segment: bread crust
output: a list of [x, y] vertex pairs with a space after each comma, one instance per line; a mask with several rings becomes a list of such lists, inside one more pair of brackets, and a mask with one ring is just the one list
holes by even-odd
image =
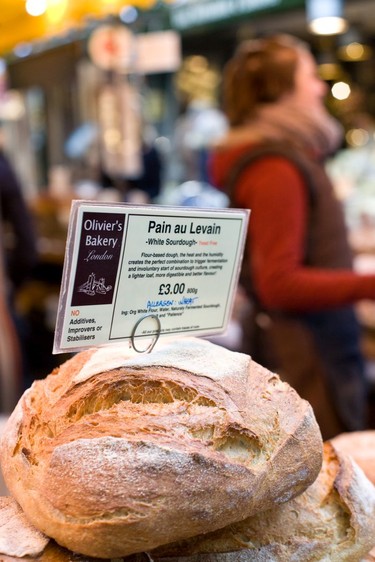
[[363, 562], [375, 562], [375, 546], [371, 551], [363, 560]]
[[134, 356], [125, 346], [87, 350], [76, 355], [43, 380], [36, 381], [23, 396], [7, 423], [0, 446], [0, 459], [6, 485], [29, 519], [37, 528], [66, 548], [88, 556], [112, 558], [150, 550], [164, 544], [214, 530], [286, 501], [305, 490], [317, 477], [322, 463], [322, 444], [321, 435], [310, 405], [277, 376], [258, 365], [245, 355], [232, 352], [203, 340], [186, 338], [161, 345], [151, 354]]
[[317, 479], [303, 494], [284, 504], [212, 533], [193, 538], [181, 543], [163, 547], [151, 555], [160, 562], [329, 562], [356, 562], [371, 560], [369, 553], [375, 542], [375, 488], [352, 459], [334, 449], [333, 444], [327, 441], [324, 445], [324, 457], [322, 469]]
[[[47, 537], [30, 524], [17, 502], [10, 496], [0, 496], [0, 562], [114, 562], [113, 559], [100, 559], [74, 553], [60, 546], [53, 540]], [[150, 562], [150, 558], [145, 554], [136, 554], [128, 557], [115, 560], [115, 562]]]
[[362, 469], [371, 482], [375, 485], [375, 430], [367, 430], [365, 431], [359, 431], [341, 434], [332, 439], [335, 448], [352, 457], [355, 461]]
[[16, 557], [23, 557], [27, 555], [34, 557], [44, 550], [50, 540], [29, 523], [20, 507], [12, 497], [6, 496], [0, 496], [0, 560], [3, 562], [3, 555], [8, 555]]

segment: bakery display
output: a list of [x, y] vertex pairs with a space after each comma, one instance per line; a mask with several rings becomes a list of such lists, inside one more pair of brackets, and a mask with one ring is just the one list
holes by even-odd
[[76, 355], [44, 379], [36, 381], [23, 396], [8, 421], [1, 440], [0, 458], [6, 486], [33, 525], [62, 546], [83, 555], [104, 558], [123, 557], [221, 528], [290, 500], [302, 492], [315, 481], [322, 464], [321, 435], [311, 408], [290, 386], [246, 356], [199, 339], [187, 338], [158, 345], [151, 354], [133, 354], [124, 346], [111, 346], [84, 351]]
[[337, 451], [329, 441], [324, 446], [324, 456], [322, 469], [316, 481], [302, 494], [288, 502], [272, 509], [231, 525], [221, 530], [194, 538], [178, 544], [163, 547], [151, 555], [160, 562], [321, 562], [358, 562], [365, 558], [375, 543], [375, 488], [352, 459]]

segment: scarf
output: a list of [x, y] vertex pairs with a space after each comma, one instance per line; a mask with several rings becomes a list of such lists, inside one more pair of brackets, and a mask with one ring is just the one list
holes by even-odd
[[272, 104], [265, 104], [259, 107], [255, 116], [244, 125], [230, 131], [224, 142], [226, 145], [235, 142], [253, 142], [257, 143], [272, 142], [281, 142], [296, 148], [305, 150], [317, 159], [324, 159], [331, 155], [340, 147], [343, 137], [343, 130], [341, 124], [326, 111], [324, 107], [313, 110], [295, 105], [291, 105], [284, 101], [280, 101]]

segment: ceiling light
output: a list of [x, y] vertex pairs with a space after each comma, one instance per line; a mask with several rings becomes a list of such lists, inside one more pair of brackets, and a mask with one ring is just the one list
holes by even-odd
[[26, 0], [26, 6], [25, 4], [26, 11], [29, 15], [34, 16], [39, 16], [45, 13], [47, 9], [47, 0]]
[[306, 11], [308, 26], [312, 33], [320, 35], [332, 35], [344, 33], [348, 29], [348, 24], [343, 15], [343, 5], [342, 0], [306, 0]]

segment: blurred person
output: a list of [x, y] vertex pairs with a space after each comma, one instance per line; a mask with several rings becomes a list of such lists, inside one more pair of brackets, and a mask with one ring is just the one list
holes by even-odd
[[[22, 380], [22, 391], [28, 384], [28, 371], [26, 353], [26, 344], [27, 330], [25, 320], [17, 311], [16, 300], [17, 295], [25, 283], [31, 276], [38, 260], [36, 236], [32, 217], [23, 194], [22, 189], [15, 172], [9, 160], [4, 151], [0, 141], [0, 201], [1, 225], [0, 240], [1, 258], [3, 262], [3, 272], [0, 278], [1, 288], [1, 298], [5, 300], [2, 305], [2, 314], [3, 320], [9, 327], [8, 337], [14, 341], [10, 345], [3, 344], [0, 351], [2, 355], [0, 366], [5, 369], [0, 376], [1, 379], [16, 377]], [[13, 363], [14, 368], [8, 370], [3, 366], [7, 364], [5, 354], [9, 353], [9, 360], [16, 346], [20, 349], [21, 353], [17, 360]], [[18, 344], [14, 342], [15, 335], [18, 339]], [[4, 343], [5, 331], [2, 336]]]
[[291, 384], [301, 396], [311, 403], [325, 439], [343, 431], [361, 430], [367, 426], [367, 383], [364, 358], [361, 353], [361, 332], [353, 306], [359, 299], [375, 299], [375, 275], [360, 275], [353, 272], [351, 250], [348, 242], [343, 210], [325, 170], [325, 159], [341, 146], [343, 133], [340, 125], [327, 111], [324, 104], [328, 86], [318, 76], [317, 65], [307, 46], [296, 38], [284, 35], [244, 41], [224, 69], [224, 108], [230, 123], [230, 129], [217, 145], [211, 156], [210, 169], [213, 183], [226, 189], [231, 198], [232, 206], [251, 210], [242, 278], [250, 303], [248, 315], [244, 317], [244, 335], [243, 350]]
[[14, 408], [23, 390], [22, 371], [22, 354], [19, 339], [9, 305], [7, 290], [7, 282], [4, 268], [2, 252], [0, 252], [0, 414], [9, 414]]
[[36, 233], [32, 215], [26, 201], [21, 184], [6, 152], [2, 128], [0, 123], [0, 207], [3, 230], [7, 236], [7, 242], [3, 247], [5, 254], [5, 262], [6, 272], [13, 289], [17, 290], [33, 271], [38, 259]]
[[181, 113], [176, 119], [172, 141], [173, 149], [171, 162], [172, 168], [172, 178], [179, 184], [189, 181], [196, 181], [207, 182], [207, 159], [209, 146], [227, 131], [228, 125], [226, 117], [218, 106], [218, 90], [221, 78], [217, 69], [213, 67], [205, 57], [198, 55], [192, 55], [184, 59], [182, 66], [175, 78], [176, 91], [181, 107]]
[[210, 145], [227, 130], [227, 122], [225, 117], [219, 109], [215, 106], [213, 101], [202, 99], [193, 99], [189, 103], [186, 109], [183, 113], [176, 121], [175, 129], [173, 139], [173, 143], [175, 163], [178, 169], [177, 174], [177, 179], [179, 183], [183, 183], [187, 181], [199, 181], [208, 182], [207, 169], [207, 159]]
[[142, 159], [142, 171], [138, 177], [129, 179], [127, 181], [127, 188], [131, 195], [131, 190], [138, 190], [145, 195], [145, 203], [150, 203], [155, 202], [161, 191], [162, 185], [162, 168], [163, 166], [161, 156], [155, 144], [149, 143], [143, 143], [142, 148], [141, 161]]

